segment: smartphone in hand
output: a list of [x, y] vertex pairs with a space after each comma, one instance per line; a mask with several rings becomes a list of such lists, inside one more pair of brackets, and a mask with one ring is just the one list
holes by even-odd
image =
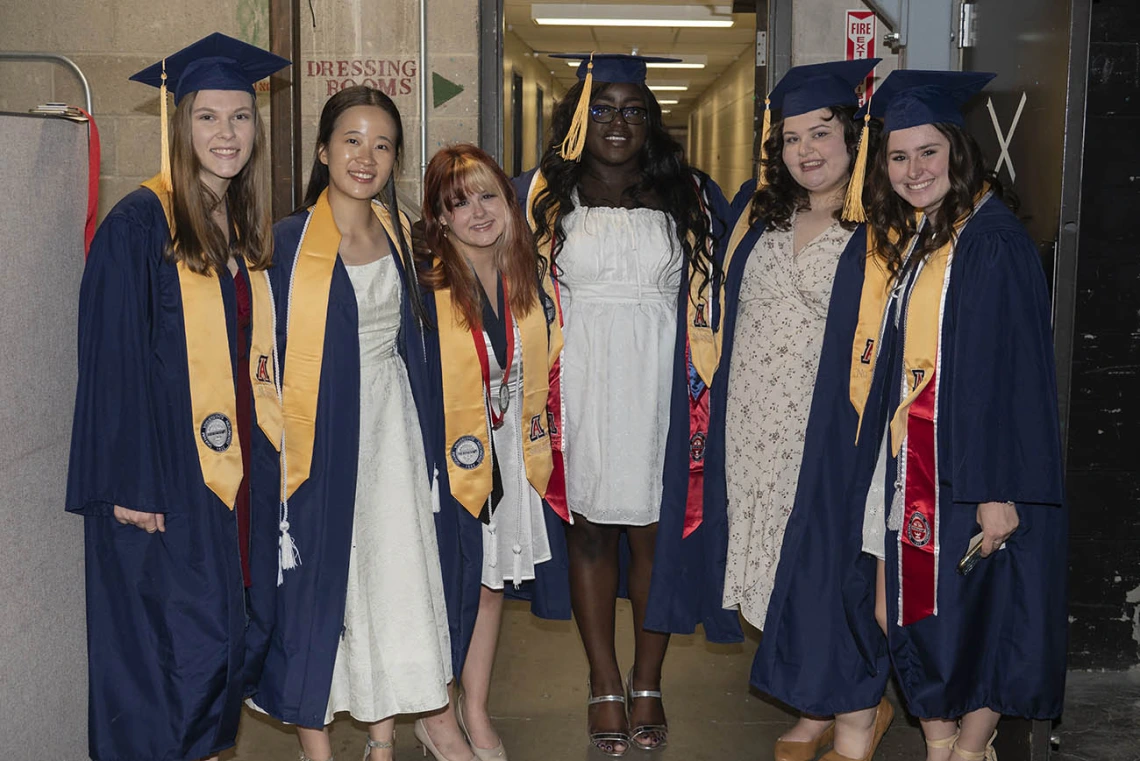
[[965, 553], [958, 563], [957, 567], [958, 573], [964, 576], [968, 574], [982, 558], [980, 552], [982, 544], [983, 533], [979, 532], [971, 539], [968, 547]]

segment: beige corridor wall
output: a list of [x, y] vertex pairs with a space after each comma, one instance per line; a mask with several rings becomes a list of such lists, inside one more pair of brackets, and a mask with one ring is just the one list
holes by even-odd
[[[533, 50], [512, 31], [507, 31], [504, 37], [503, 64], [503, 152], [501, 163], [508, 176], [515, 176], [535, 166], [540, 158], [539, 144], [545, 145], [549, 140], [552, 107], [566, 92], [556, 81], [542, 61], [534, 57]], [[521, 126], [514, 124], [512, 109], [512, 81], [516, 73], [522, 76], [522, 108], [523, 120]], [[519, 167], [514, 165], [513, 144], [516, 129], [522, 129], [522, 160]], [[543, 91], [543, 103], [541, 117], [542, 135], [539, 134], [539, 113], [536, 100], [539, 88]]]
[[689, 117], [689, 159], [691, 164], [708, 173], [720, 186], [730, 200], [741, 184], [752, 176], [753, 122], [755, 62], [755, 46], [751, 46], [701, 95]]

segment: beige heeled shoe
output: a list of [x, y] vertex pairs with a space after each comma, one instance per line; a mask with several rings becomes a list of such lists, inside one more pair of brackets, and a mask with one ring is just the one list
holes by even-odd
[[425, 758], [429, 752], [436, 761], [451, 761], [435, 745], [428, 731], [423, 719], [417, 719], [414, 724], [413, 732], [420, 744]]
[[997, 731], [995, 730], [983, 750], [979, 751], [967, 751], [957, 746], [957, 736], [955, 736], [955, 741], [952, 746], [952, 757], [955, 753], [964, 761], [998, 761], [998, 757], [993, 745], [997, 735]]
[[479, 747], [475, 742], [467, 728], [462, 708], [464, 697], [462, 693], [456, 699], [455, 710], [458, 724], [472, 750], [479, 761], [507, 761], [507, 757], [503, 743], [500, 737], [500, 742], [495, 748], [487, 749]]
[[791, 741], [780, 739], [775, 742], [774, 755], [775, 761], [814, 761], [821, 752], [833, 743], [835, 725], [832, 721], [815, 741]]

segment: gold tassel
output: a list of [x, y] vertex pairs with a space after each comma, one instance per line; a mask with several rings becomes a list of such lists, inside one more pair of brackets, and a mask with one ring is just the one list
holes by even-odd
[[560, 154], [563, 159], [569, 161], [579, 161], [585, 145], [592, 86], [592, 53], [587, 66], [587, 72], [583, 82], [583, 86], [579, 100], [573, 115], [571, 124], [560, 148]]
[[768, 158], [767, 151], [767, 144], [771, 128], [771, 116], [770, 99], [765, 97], [765, 109], [763, 114], [760, 159], [758, 167], [757, 186], [757, 190], [762, 189], [768, 185], [766, 177], [765, 166]]
[[163, 187], [167, 192], [171, 192], [172, 188], [169, 137], [168, 105], [167, 98], [168, 91], [166, 85], [167, 75], [165, 69], [165, 60], [163, 58], [160, 91], [161, 154], [160, 165], [160, 174]]
[[842, 217], [845, 221], [861, 223], [866, 222], [866, 214], [862, 200], [865, 182], [866, 169], [869, 149], [869, 128], [870, 116], [869, 111], [864, 117], [864, 124], [861, 131], [857, 153], [847, 190]]

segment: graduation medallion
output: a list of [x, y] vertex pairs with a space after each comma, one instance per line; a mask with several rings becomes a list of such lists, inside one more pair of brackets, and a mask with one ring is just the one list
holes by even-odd
[[213, 413], [206, 417], [201, 426], [200, 433], [203, 442], [212, 450], [219, 453], [227, 451], [232, 442], [232, 425], [228, 417], [221, 413]]
[[504, 378], [504, 382], [501, 383], [499, 390], [499, 400], [500, 414], [505, 415], [505, 414], [509, 407], [511, 397], [509, 384], [506, 378]]

